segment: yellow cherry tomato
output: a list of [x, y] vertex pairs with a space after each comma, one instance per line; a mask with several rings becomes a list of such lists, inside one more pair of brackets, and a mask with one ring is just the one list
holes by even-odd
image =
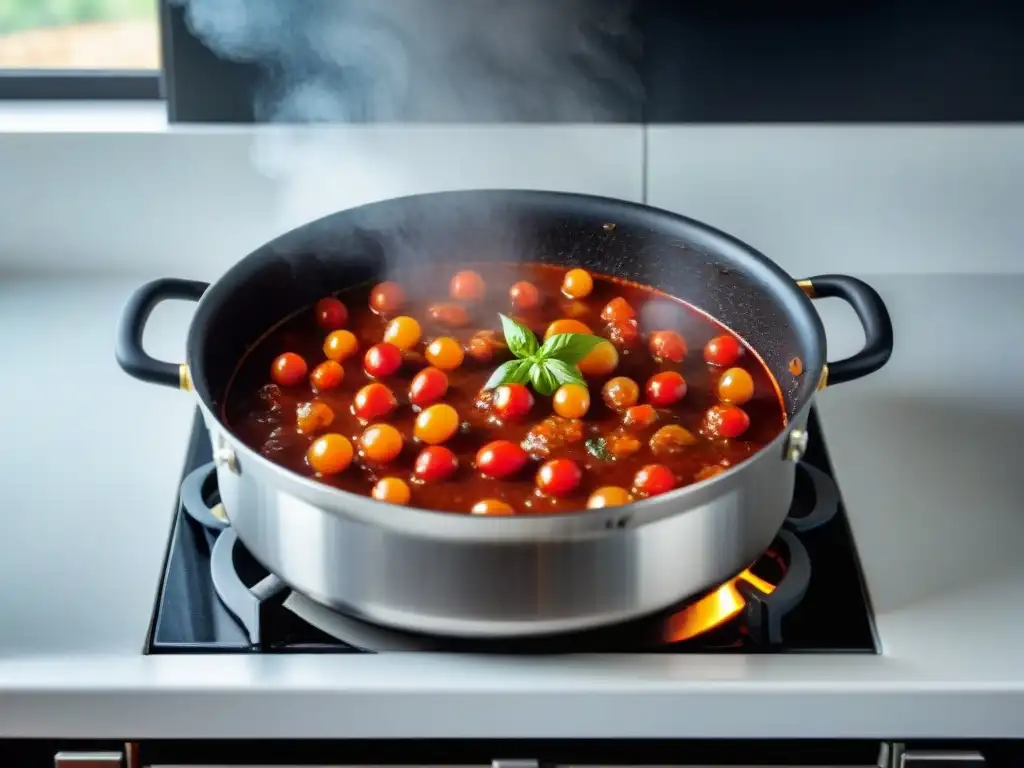
[[615, 486], [607, 486], [598, 489], [592, 493], [587, 502], [587, 508], [591, 509], [622, 506], [633, 502], [633, 497], [626, 489]]
[[471, 513], [475, 515], [492, 516], [507, 516], [514, 515], [514, 508], [506, 502], [499, 499], [484, 499], [477, 502], [471, 509]]
[[395, 477], [384, 477], [375, 484], [371, 492], [371, 496], [376, 500], [397, 505], [404, 505], [408, 503], [411, 497], [411, 491], [409, 485], [402, 479]]
[[593, 289], [593, 278], [586, 270], [577, 268], [569, 271], [565, 274], [561, 289], [566, 296], [577, 299], [583, 298], [589, 295]]
[[330, 360], [341, 362], [353, 356], [358, 350], [358, 342], [354, 334], [347, 330], [337, 330], [328, 335], [323, 345], [323, 351], [326, 357]]
[[443, 403], [437, 403], [423, 410], [416, 418], [414, 430], [415, 437], [422, 442], [433, 445], [441, 444], [454, 435], [459, 426], [459, 417], [457, 411], [450, 405]]
[[556, 390], [553, 399], [553, 409], [557, 415], [565, 418], [580, 419], [586, 414], [590, 406], [590, 394], [585, 386], [570, 383], [563, 385]]
[[353, 456], [353, 449], [349, 440], [341, 434], [331, 433], [322, 436], [313, 442], [307, 452], [307, 460], [312, 469], [322, 476], [329, 476], [341, 473], [350, 466]]
[[385, 330], [383, 340], [392, 344], [402, 350], [409, 350], [419, 343], [422, 335], [422, 330], [418, 321], [408, 316], [399, 316], [389, 322]]
[[380, 423], [369, 426], [361, 435], [360, 442], [364, 456], [371, 461], [383, 463], [389, 462], [398, 457], [402, 450], [404, 442], [401, 434], [393, 425]]
[[724, 402], [735, 405], [742, 405], [746, 403], [752, 398], [754, 391], [754, 382], [749, 372], [742, 368], [734, 367], [725, 371], [719, 379], [717, 390], [719, 399]]
[[601, 377], [610, 375], [616, 368], [619, 362], [619, 355], [617, 349], [610, 341], [604, 340], [596, 345], [578, 364], [578, 368], [583, 375], [591, 377]]
[[456, 369], [462, 364], [464, 357], [464, 352], [461, 345], [454, 339], [449, 337], [440, 337], [432, 341], [426, 350], [425, 355], [430, 364], [437, 368], [447, 371]]
[[551, 336], [570, 333], [591, 334], [591, 329], [585, 324], [578, 320], [570, 318], [563, 318], [552, 322], [545, 331], [544, 340], [548, 340]]

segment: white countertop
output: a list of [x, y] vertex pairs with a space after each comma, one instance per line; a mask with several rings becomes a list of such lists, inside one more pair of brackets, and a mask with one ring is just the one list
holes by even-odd
[[[280, 737], [899, 737], [1011, 737], [1024, 733], [1024, 564], [1018, 554], [1024, 539], [1024, 474], [1018, 454], [1024, 427], [1024, 359], [1014, 347], [1024, 327], [1024, 276], [890, 276], [868, 277], [889, 303], [896, 332], [896, 352], [886, 370], [819, 395], [820, 413], [872, 597], [883, 651], [880, 656], [640, 656], [512, 658], [425, 654], [147, 657], [140, 654], [155, 595], [194, 408], [189, 396], [130, 380], [113, 362], [114, 324], [125, 297], [146, 278], [0, 279], [0, 342], [6, 365], [0, 380], [3, 510], [0, 544], [0, 737], [172, 738], [261, 736], [273, 728]], [[165, 305], [155, 314], [146, 340], [154, 354], [180, 360], [190, 307]], [[861, 333], [848, 308], [822, 303], [833, 359], [856, 349]]]

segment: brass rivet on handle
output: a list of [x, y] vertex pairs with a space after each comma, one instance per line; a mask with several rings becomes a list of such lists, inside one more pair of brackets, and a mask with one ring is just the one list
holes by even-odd
[[829, 368], [827, 363], [822, 365], [822, 367], [817, 386], [817, 391], [820, 391], [824, 389], [828, 386]]
[[179, 388], [183, 391], [189, 392], [193, 390], [193, 386], [189, 366], [186, 364], [179, 364]]
[[804, 293], [809, 298], [813, 299], [815, 296], [815, 288], [810, 280], [805, 279], [803, 280], [798, 280], [796, 284]]

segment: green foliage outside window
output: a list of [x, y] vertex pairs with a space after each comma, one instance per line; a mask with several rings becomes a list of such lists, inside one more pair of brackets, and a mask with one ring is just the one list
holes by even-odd
[[157, 11], [157, 0], [0, 0], [0, 35], [31, 29], [62, 26], [82, 23], [155, 18]]

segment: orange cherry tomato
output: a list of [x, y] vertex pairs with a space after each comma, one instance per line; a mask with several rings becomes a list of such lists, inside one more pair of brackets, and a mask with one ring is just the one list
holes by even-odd
[[471, 509], [471, 514], [486, 516], [510, 516], [515, 514], [515, 509], [505, 501], [498, 499], [489, 498], [478, 501]]
[[408, 316], [398, 316], [390, 321], [384, 331], [383, 340], [401, 350], [409, 350], [419, 343], [422, 335], [422, 330], [418, 321]]
[[674, 455], [682, 452], [697, 442], [697, 438], [688, 430], [678, 424], [671, 424], [662, 427], [656, 431], [649, 441], [650, 448], [656, 456]]
[[414, 475], [423, 482], [440, 482], [454, 475], [458, 468], [458, 459], [452, 451], [444, 446], [436, 445], [424, 448], [416, 458], [414, 466]]
[[330, 433], [317, 438], [311, 445], [307, 452], [307, 460], [311, 468], [318, 474], [322, 476], [329, 476], [341, 473], [351, 465], [353, 454], [353, 447], [347, 438], [339, 434]]
[[716, 405], [707, 410], [705, 418], [706, 427], [709, 433], [715, 436], [728, 439], [737, 438], [745, 432], [750, 424], [750, 419], [744, 410], [734, 405]]
[[605, 340], [597, 344], [576, 366], [585, 377], [598, 378], [612, 374], [619, 362], [619, 355], [614, 345], [609, 341]]
[[688, 352], [686, 343], [682, 336], [675, 331], [663, 330], [654, 332], [650, 335], [648, 345], [651, 354], [655, 359], [677, 363], [681, 362]]
[[378, 314], [385, 315], [393, 314], [399, 311], [406, 301], [406, 295], [404, 290], [398, 283], [391, 281], [385, 281], [375, 286], [370, 294], [369, 303], [371, 310]]
[[353, 356], [358, 350], [358, 342], [355, 336], [350, 331], [344, 330], [338, 330], [329, 334], [326, 339], [323, 346], [323, 351], [326, 357], [337, 362], [341, 362]]
[[455, 299], [467, 301], [477, 301], [483, 298], [486, 292], [486, 287], [484, 279], [478, 272], [471, 270], [463, 270], [454, 275], [450, 284], [450, 295]]
[[517, 383], [502, 384], [495, 390], [492, 403], [493, 411], [504, 421], [513, 421], [526, 415], [534, 405], [534, 398], [525, 385]]
[[544, 333], [544, 341], [548, 340], [552, 335], [575, 333], [582, 334], [592, 334], [591, 329], [581, 321], [569, 318], [565, 318], [556, 320], [549, 324]]
[[370, 347], [364, 356], [364, 369], [368, 375], [377, 378], [387, 377], [397, 372], [402, 365], [403, 359], [401, 350], [395, 345], [385, 342]]
[[333, 410], [325, 403], [315, 400], [300, 405], [296, 412], [297, 419], [296, 428], [302, 434], [310, 435], [323, 430], [330, 426], [335, 417]]
[[589, 409], [591, 401], [589, 393], [586, 387], [579, 384], [570, 383], [560, 386], [553, 395], [552, 406], [556, 414], [565, 418], [574, 419], [581, 419]]
[[598, 489], [592, 493], [587, 502], [587, 508], [592, 509], [604, 508], [620, 506], [632, 503], [633, 499], [632, 495], [626, 489], [615, 486], [606, 486]]
[[314, 307], [314, 313], [317, 324], [325, 330], [332, 330], [343, 328], [348, 320], [349, 314], [347, 308], [342, 301], [334, 297], [328, 297], [318, 301]]
[[387, 463], [398, 457], [402, 450], [404, 443], [401, 433], [393, 426], [389, 424], [380, 423], [369, 426], [361, 435], [360, 442], [363, 454], [369, 460], [380, 463]]
[[484, 337], [477, 335], [470, 339], [466, 345], [466, 353], [474, 360], [480, 363], [487, 363], [494, 357], [494, 346], [492, 342]]
[[272, 364], [271, 377], [280, 386], [294, 386], [300, 383], [305, 379], [308, 368], [304, 359], [296, 353], [286, 352], [275, 359]]
[[564, 277], [561, 289], [563, 294], [570, 298], [579, 299], [586, 297], [593, 291], [593, 278], [586, 270], [578, 268], [567, 271]]
[[611, 408], [617, 410], [623, 410], [636, 404], [639, 398], [639, 386], [635, 381], [627, 377], [620, 376], [613, 378], [606, 382], [602, 389], [602, 396], [605, 403]]
[[537, 473], [535, 480], [536, 485], [542, 493], [554, 496], [564, 496], [575, 490], [582, 480], [582, 472], [574, 460], [563, 458], [549, 460], [541, 466]]
[[457, 431], [459, 427], [459, 416], [457, 412], [452, 406], [445, 403], [437, 403], [428, 407], [419, 413], [415, 421], [414, 435], [419, 441], [429, 444], [440, 444], [451, 438]]
[[352, 408], [354, 415], [364, 421], [370, 421], [387, 415], [398, 405], [397, 400], [391, 389], [379, 382], [374, 382], [361, 388], [355, 395]]
[[521, 281], [512, 285], [509, 291], [510, 300], [513, 307], [522, 310], [528, 310], [537, 307], [540, 303], [540, 294], [538, 289], [533, 283], [526, 281]]
[[649, 497], [661, 494], [669, 491], [676, 487], [677, 483], [674, 473], [666, 465], [656, 464], [644, 465], [636, 474], [633, 483], [634, 490], [639, 494]]
[[374, 486], [371, 492], [371, 496], [376, 500], [397, 505], [404, 505], [408, 503], [411, 497], [411, 490], [408, 484], [402, 479], [395, 477], [383, 477]]
[[746, 403], [753, 397], [754, 389], [754, 381], [749, 372], [742, 368], [734, 367], [725, 371], [719, 379], [717, 390], [719, 399], [726, 403], [734, 405], [742, 405]]
[[655, 406], [664, 408], [670, 406], [684, 398], [687, 392], [687, 385], [682, 375], [675, 371], [662, 371], [651, 377], [646, 384], [646, 392], [648, 401]]
[[520, 471], [528, 461], [529, 457], [526, 451], [517, 443], [507, 440], [495, 440], [482, 447], [476, 455], [476, 466], [481, 473], [488, 477], [498, 479], [507, 477]]
[[428, 362], [435, 367], [445, 371], [457, 369], [462, 363], [464, 359], [464, 352], [461, 346], [455, 339], [448, 337], [441, 337], [433, 340], [427, 348], [425, 354]]
[[315, 367], [310, 376], [313, 385], [317, 392], [322, 392], [337, 387], [341, 384], [344, 377], [344, 370], [340, 363], [332, 360], [328, 360]]
[[409, 393], [409, 400], [414, 405], [423, 406], [441, 399], [447, 391], [449, 384], [447, 375], [442, 371], [433, 367], [427, 367], [417, 373], [410, 384]]
[[730, 335], [720, 335], [708, 341], [704, 349], [704, 358], [707, 363], [721, 367], [727, 367], [733, 365], [741, 356], [743, 352], [743, 346], [736, 338]]
[[609, 302], [601, 311], [601, 319], [609, 323], [616, 323], [628, 321], [636, 317], [636, 312], [626, 299], [621, 297], [617, 297]]

